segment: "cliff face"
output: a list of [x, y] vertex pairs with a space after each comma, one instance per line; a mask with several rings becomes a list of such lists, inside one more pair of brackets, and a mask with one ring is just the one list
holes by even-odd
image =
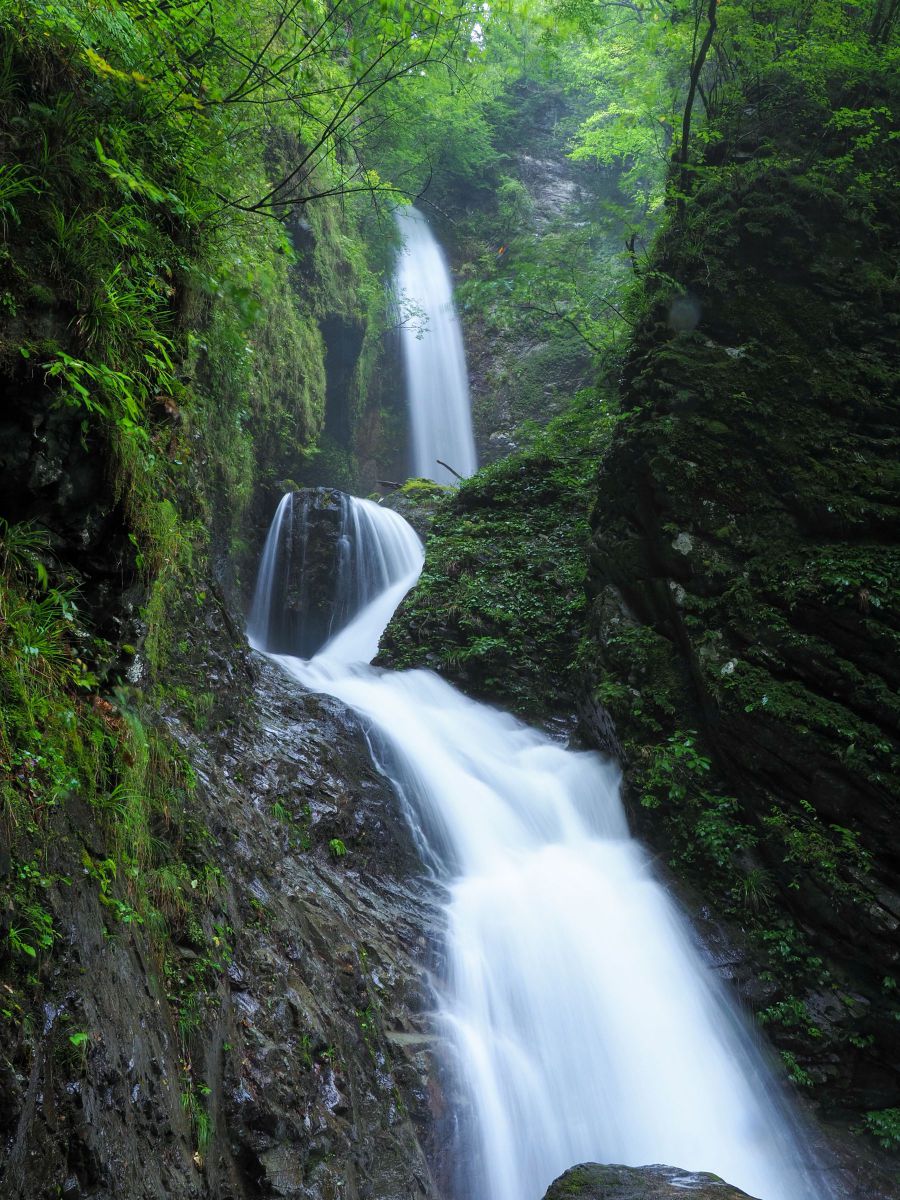
[[[897, 166], [891, 140], [874, 137], [862, 159], [831, 129], [817, 104], [799, 93], [757, 97], [757, 145], [728, 140], [710, 155], [703, 181], [681, 217], [672, 220], [659, 244], [646, 305], [622, 380], [624, 417], [604, 460], [592, 523], [590, 582], [596, 661], [594, 694], [610, 711], [627, 749], [635, 820], [682, 876], [750, 939], [750, 995], [800, 1085], [823, 1085], [828, 1105], [878, 1112], [897, 1105], [898, 1026], [896, 1018], [899, 843], [894, 812], [900, 779], [897, 554], [900, 434], [894, 377], [899, 302], [894, 263], [899, 212], [889, 181]], [[873, 100], [889, 109], [893, 98], [886, 92]]]

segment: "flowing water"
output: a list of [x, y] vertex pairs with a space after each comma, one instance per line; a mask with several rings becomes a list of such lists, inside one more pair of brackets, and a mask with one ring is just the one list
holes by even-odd
[[[824, 1200], [829, 1191], [803, 1161], [804, 1148], [756, 1044], [702, 960], [686, 923], [653, 875], [644, 850], [628, 834], [615, 768], [595, 754], [568, 751], [504, 713], [466, 698], [429, 671], [384, 672], [367, 665], [392, 610], [419, 575], [423, 557], [420, 541], [400, 516], [365, 500], [349, 500], [345, 535], [356, 538], [354, 566], [337, 589], [356, 588], [357, 613], [309, 660], [281, 654], [277, 661], [304, 686], [340, 698], [364, 718], [382, 765], [395, 784], [427, 863], [446, 886], [446, 975], [438, 984], [436, 1019], [469, 1102], [468, 1119], [461, 1115], [459, 1200], [539, 1200], [552, 1179], [576, 1162], [662, 1163], [717, 1173], [761, 1200]], [[264, 553], [249, 632], [255, 646], [268, 651], [278, 626], [277, 535]]]
[[423, 215], [413, 207], [404, 206], [395, 211], [403, 242], [395, 279], [405, 318], [401, 326], [401, 340], [411, 432], [413, 475], [451, 484], [456, 476], [437, 462], [447, 463], [458, 476], [467, 477], [476, 470], [477, 461], [472, 429], [467, 370], [462, 336], [453, 301], [452, 285], [446, 260]]

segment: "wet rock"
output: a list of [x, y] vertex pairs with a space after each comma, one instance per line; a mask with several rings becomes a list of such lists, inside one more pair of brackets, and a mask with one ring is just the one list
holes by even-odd
[[[41, 376], [23, 366], [4, 379], [5, 390], [0, 418], [0, 512], [9, 523], [31, 522], [40, 529], [52, 531], [48, 548], [55, 558], [66, 563], [71, 582], [78, 588], [79, 605], [95, 632], [114, 641], [124, 621], [132, 616], [142, 596], [137, 581], [134, 548], [129, 539], [122, 507], [111, 493], [100, 440], [95, 433], [84, 433], [79, 410], [54, 404]], [[67, 323], [60, 318], [58, 326], [51, 313], [50, 328], [64, 342]]]
[[[58, 813], [53, 866], [73, 880], [52, 897], [60, 935], [40, 1012], [54, 1015], [43, 1034], [27, 1037], [10, 1025], [0, 1030], [0, 1192], [11, 1200], [48, 1200], [61, 1194], [101, 1200], [265, 1200], [269, 1197], [438, 1200], [429, 1161], [440, 1156], [434, 1112], [441, 1094], [429, 1032], [428, 937], [439, 935], [439, 910], [392, 792], [373, 766], [359, 722], [335, 701], [303, 693], [265, 659], [255, 661], [253, 689], [244, 672], [223, 669], [238, 653], [224, 624], [213, 620], [191, 639], [181, 667], [188, 679], [221, 672], [215, 723], [199, 730], [168, 709], [160, 717], [197, 773], [191, 813], [206, 858], [218, 868], [217, 884], [199, 911], [190, 945], [153, 940], [141, 926], [118, 924], [99, 900], [97, 884], [74, 865], [94, 826], [93, 815], [74, 800]], [[67, 1039], [73, 1029], [90, 1033], [82, 1055]], [[339, 859], [328, 848], [335, 837], [347, 847]]]
[[427, 479], [410, 479], [400, 487], [386, 495], [381, 501], [382, 505], [400, 514], [415, 530], [423, 540], [428, 536], [436, 509], [444, 497], [453, 493], [454, 489]]
[[689, 1200], [752, 1200], [748, 1195], [711, 1174], [689, 1172], [663, 1165], [633, 1167], [611, 1164], [584, 1164], [572, 1168], [559, 1177], [547, 1191], [544, 1200]]
[[311, 657], [327, 638], [334, 614], [335, 587], [341, 555], [341, 539], [344, 527], [345, 503], [342, 492], [329, 488], [301, 489], [293, 494], [292, 507], [281, 529], [276, 585], [279, 589], [273, 609], [275, 615], [269, 627], [267, 645], [272, 652]]

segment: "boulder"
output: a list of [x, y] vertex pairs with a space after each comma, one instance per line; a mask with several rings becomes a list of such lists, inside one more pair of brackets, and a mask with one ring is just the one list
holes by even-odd
[[694, 1200], [752, 1200], [746, 1193], [728, 1184], [714, 1174], [689, 1172], [665, 1165], [630, 1167], [622, 1165], [589, 1163], [576, 1166], [568, 1170], [553, 1183], [545, 1195], [544, 1200], [687, 1200], [688, 1196]]

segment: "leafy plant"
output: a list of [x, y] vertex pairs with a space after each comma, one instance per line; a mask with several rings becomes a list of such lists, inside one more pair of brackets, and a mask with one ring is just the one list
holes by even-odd
[[658, 807], [663, 796], [674, 802], [683, 801], [687, 794], [689, 776], [703, 776], [710, 771], [710, 759], [697, 750], [697, 733], [678, 731], [669, 736], [663, 746], [658, 746], [653, 749], [649, 765], [643, 776], [646, 782], [645, 789], [640, 802], [646, 807]]
[[39, 191], [36, 183], [19, 164], [0, 164], [0, 227], [4, 241], [8, 237], [11, 226], [17, 226], [22, 223], [17, 206], [26, 197]]
[[875, 1111], [871, 1111], [864, 1114], [864, 1126], [867, 1132], [879, 1142], [883, 1149], [894, 1151], [900, 1149], [900, 1108], [891, 1108]]

